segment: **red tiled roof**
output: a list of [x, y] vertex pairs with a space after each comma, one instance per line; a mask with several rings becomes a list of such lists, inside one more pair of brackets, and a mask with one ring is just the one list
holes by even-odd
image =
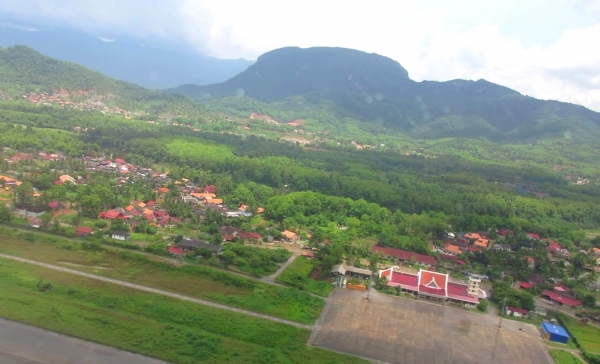
[[151, 200], [152, 201], [148, 201], [146, 204], [147, 207], [152, 207], [156, 205], [155, 201]]
[[418, 281], [418, 277], [416, 275], [412, 275], [398, 272], [392, 272], [389, 282], [391, 286], [400, 286], [401, 288], [408, 289], [417, 290]]
[[582, 302], [578, 300], [567, 297], [551, 291], [547, 290], [543, 292], [542, 291], [542, 296], [544, 296], [552, 300], [563, 304], [567, 306], [572, 307], [581, 306]]
[[155, 216], [154, 218], [154, 214], [150, 213], [145, 213], [144, 216], [146, 219], [151, 221], [154, 220]]
[[542, 238], [537, 234], [533, 233], [529, 233], [528, 232], [527, 237], [532, 239], [536, 239], [540, 240]]
[[447, 292], [447, 296], [452, 299], [455, 299], [472, 303], [479, 303], [479, 299], [476, 297], [469, 296], [467, 286], [454, 283], [448, 281]]
[[61, 206], [61, 203], [58, 201], [51, 201], [53, 202], [49, 202], [48, 205], [51, 208], [56, 208]]
[[243, 239], [262, 239], [262, 236], [256, 233], [250, 232], [240, 232], [242, 233], [238, 233], [238, 238]]
[[93, 229], [90, 227], [82, 226], [78, 226], [76, 229], [76, 234], [77, 236], [81, 236], [87, 234], [89, 234], [93, 232]]
[[184, 250], [180, 248], [178, 248], [174, 246], [170, 246], [169, 248], [168, 246], [168, 252], [172, 254], [181, 255], [185, 254], [184, 253]]
[[525, 282], [521, 282], [523, 283], [520, 283], [519, 287], [525, 289], [531, 288], [532, 286], [532, 284]]
[[121, 216], [122, 215], [119, 211], [115, 210], [110, 210], [104, 213], [103, 212], [103, 217], [106, 218], [111, 219], [115, 219]]
[[512, 312], [519, 313], [522, 315], [526, 315], [530, 312], [528, 310], [520, 308], [512, 307], [513, 306], [509, 306], [505, 309], [509, 312]]
[[120, 158], [116, 158], [115, 161], [115, 163], [124, 164], [125, 162], [124, 160]]
[[437, 260], [433, 256], [429, 256], [407, 251], [391, 248], [380, 247], [375, 245], [371, 248], [372, 253], [377, 252], [390, 256], [394, 256], [401, 260], [409, 260], [413, 258], [419, 263], [435, 266], [437, 264]]

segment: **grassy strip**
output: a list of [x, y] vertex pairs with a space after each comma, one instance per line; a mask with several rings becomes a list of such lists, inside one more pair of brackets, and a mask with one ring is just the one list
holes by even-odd
[[568, 352], [558, 349], [552, 349], [551, 348], [550, 353], [553, 359], [555, 360], [556, 364], [584, 364], [584, 363], [572, 354]]
[[583, 325], [579, 323], [574, 319], [565, 315], [561, 315], [560, 318], [567, 328], [569, 332], [574, 338], [581, 348], [586, 351], [592, 353], [600, 353], [600, 329], [593, 326], [587, 324]]
[[[297, 363], [358, 363], [363, 361], [356, 358], [305, 346], [309, 331], [252, 317], [152, 294], [26, 264], [0, 259], [0, 292], [0, 316], [70, 335], [158, 358], [174, 363]], [[52, 283], [52, 288], [43, 292], [39, 283], [42, 278], [44, 283]]]
[[327, 297], [331, 293], [334, 288], [333, 284], [331, 282], [314, 280], [308, 277], [314, 267], [313, 261], [309, 260], [302, 256], [298, 256], [292, 263], [287, 266], [285, 270], [276, 277], [276, 282], [288, 285], [320, 296]]
[[245, 309], [303, 323], [313, 324], [319, 316], [325, 302], [295, 288], [283, 288], [202, 266], [188, 265], [177, 267], [169, 263], [162, 262], [160, 257], [150, 259], [138, 253], [107, 250], [95, 244], [64, 242], [57, 239], [37, 236], [34, 242], [23, 239], [22, 234], [3, 230], [0, 234], [0, 252], [18, 256], [112, 278], [131, 282]]

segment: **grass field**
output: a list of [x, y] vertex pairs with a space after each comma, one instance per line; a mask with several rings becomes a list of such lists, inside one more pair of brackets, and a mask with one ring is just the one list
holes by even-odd
[[[174, 363], [190, 364], [197, 363], [362, 363], [360, 359], [305, 346], [310, 331], [162, 296], [156, 295], [22, 263], [0, 259], [0, 316], [9, 319], [158, 358]], [[42, 292], [39, 283], [52, 283], [51, 289]]]
[[93, 250], [83, 250], [82, 244], [74, 242], [64, 242], [59, 239], [35, 235], [37, 242], [26, 241], [22, 237], [28, 233], [17, 233], [4, 228], [0, 233], [0, 252], [17, 256], [66, 267], [99, 275], [131, 282], [245, 309], [303, 323], [313, 324], [319, 316], [325, 302], [297, 289], [278, 287], [203, 266], [189, 265], [178, 267], [161, 261], [161, 257], [148, 258], [140, 254], [108, 250], [93, 245]]
[[282, 283], [320, 296], [327, 297], [334, 288], [332, 282], [322, 281], [318, 281], [308, 277], [314, 268], [313, 261], [309, 260], [302, 256], [298, 256], [283, 272], [276, 277], [276, 282]]
[[551, 349], [550, 354], [557, 364], [584, 364], [584, 363], [572, 354], [568, 352], [558, 349]]
[[563, 315], [562, 318], [566, 325], [571, 335], [575, 336], [575, 337], [581, 346], [585, 351], [598, 354], [600, 351], [600, 329], [590, 325], [583, 325], [579, 324], [576, 320], [569, 317]]

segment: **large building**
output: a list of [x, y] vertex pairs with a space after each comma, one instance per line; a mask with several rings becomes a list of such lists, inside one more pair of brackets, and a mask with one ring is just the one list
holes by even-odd
[[476, 277], [470, 280], [468, 285], [450, 282], [448, 273], [442, 273], [420, 269], [417, 275], [401, 272], [399, 271], [399, 267], [392, 267], [379, 271], [379, 277], [387, 279], [387, 285], [391, 287], [398, 287], [403, 291], [421, 297], [432, 299], [439, 301], [450, 302], [464, 306], [472, 306], [479, 303], [479, 298], [486, 298], [485, 292], [479, 288], [479, 279]]

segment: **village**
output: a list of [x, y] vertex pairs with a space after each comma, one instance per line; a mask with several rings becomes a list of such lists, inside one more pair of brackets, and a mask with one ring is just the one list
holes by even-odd
[[[445, 231], [442, 235], [430, 237], [428, 254], [385, 246], [374, 240], [367, 253], [360, 256], [344, 254], [334, 265], [326, 265], [327, 257], [335, 250], [327, 239], [314, 239], [311, 229], [290, 230], [268, 219], [265, 206], [252, 206], [246, 203], [227, 204], [227, 194], [221, 195], [216, 184], [194, 182], [180, 174], [176, 176], [162, 167], [137, 165], [115, 156], [85, 155], [80, 158], [70, 158], [59, 152], [37, 151], [21, 151], [3, 148], [3, 170], [0, 176], [0, 202], [8, 206], [13, 217], [9, 223], [15, 227], [53, 233], [73, 238], [180, 260], [189, 264], [207, 265], [255, 277], [260, 277], [295, 287], [306, 287], [314, 281], [318, 291], [328, 293], [336, 287], [368, 292], [371, 287], [387, 295], [427, 301], [439, 305], [487, 312], [488, 301], [496, 301], [498, 314], [507, 318], [539, 323], [551, 312], [559, 312], [600, 324], [600, 314], [585, 307], [593, 307], [589, 294], [585, 296], [559, 279], [549, 278], [540, 273], [547, 263], [565, 269], [575, 265], [587, 272], [600, 273], [600, 248], [576, 251], [569, 250], [556, 239], [545, 238], [534, 232], [517, 232], [507, 229], [466, 232]], [[136, 189], [147, 190], [143, 198], [121, 199], [108, 205], [101, 200], [94, 204], [83, 198], [75, 198], [76, 192], [85, 189], [112, 189], [117, 194]], [[493, 276], [483, 273], [481, 268], [494, 253], [511, 259], [510, 269], [503, 269]], [[49, 188], [34, 188], [32, 182], [39, 182], [41, 170], [48, 171], [53, 178]], [[600, 289], [598, 281], [589, 279], [586, 284], [589, 293]], [[301, 264], [307, 269], [299, 276], [294, 272]], [[504, 292], [503, 301], [498, 302], [499, 292]], [[31, 197], [22, 196], [26, 187]]]

